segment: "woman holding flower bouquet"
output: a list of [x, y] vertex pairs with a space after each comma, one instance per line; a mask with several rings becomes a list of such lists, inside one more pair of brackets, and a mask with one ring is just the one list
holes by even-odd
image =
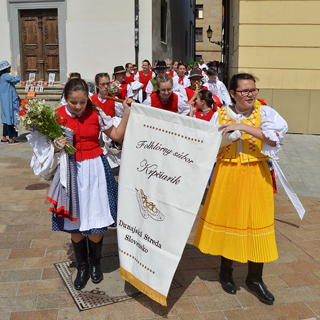
[[[130, 112], [131, 101], [127, 98], [124, 103], [123, 117], [118, 127], [112, 126], [112, 118], [108, 116], [100, 109], [94, 106], [88, 98], [88, 86], [82, 79], [72, 79], [65, 85], [65, 97], [67, 105], [61, 107], [57, 110], [59, 117], [59, 122], [65, 127], [64, 136], [57, 138], [53, 141], [52, 151], [56, 158], [60, 158], [60, 165], [55, 172], [53, 180], [47, 199], [51, 202], [52, 220], [52, 230], [57, 231], [62, 231], [70, 233], [77, 262], [77, 276], [73, 284], [78, 291], [84, 288], [90, 276], [94, 284], [102, 281], [103, 275], [100, 264], [103, 235], [107, 230], [108, 226], [115, 225], [116, 221], [117, 201], [117, 185], [109, 165], [99, 144], [99, 136], [100, 130], [114, 141], [122, 141]], [[64, 151], [67, 141], [73, 143], [76, 150], [75, 155], [67, 155]]]

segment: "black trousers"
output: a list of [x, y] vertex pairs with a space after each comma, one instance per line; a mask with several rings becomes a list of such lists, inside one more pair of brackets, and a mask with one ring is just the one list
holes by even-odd
[[10, 139], [14, 138], [12, 137], [16, 137], [18, 136], [18, 132], [15, 129], [14, 125], [3, 124], [3, 136], [9, 136]]

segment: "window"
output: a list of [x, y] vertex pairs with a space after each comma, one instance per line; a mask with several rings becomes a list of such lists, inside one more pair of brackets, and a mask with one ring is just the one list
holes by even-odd
[[198, 42], [202, 42], [203, 40], [203, 28], [196, 28], [195, 31], [195, 41]]
[[161, 3], [161, 41], [166, 43], [167, 27], [167, 2], [164, 0], [162, 0]]
[[195, 17], [198, 19], [203, 19], [203, 5], [196, 5]]

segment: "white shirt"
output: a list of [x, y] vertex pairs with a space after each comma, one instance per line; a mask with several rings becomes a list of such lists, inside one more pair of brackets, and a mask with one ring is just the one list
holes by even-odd
[[[187, 115], [190, 111], [190, 105], [188, 105], [177, 93], [178, 99], [178, 114]], [[150, 96], [145, 100], [144, 100], [143, 104], [150, 106], [151, 106], [151, 98]], [[173, 92], [172, 94], [177, 94]]]
[[179, 78], [181, 78], [177, 75], [178, 76], [173, 77], [173, 92], [178, 92], [182, 93], [184, 91], [183, 89], [190, 86], [191, 85], [190, 81], [186, 75], [183, 78], [183, 84], [180, 84], [179, 82]]
[[229, 105], [233, 105], [232, 104], [231, 98], [227, 89], [223, 82], [217, 79], [216, 78], [216, 82], [207, 82], [203, 85], [209, 88], [207, 89], [214, 94], [215, 94], [225, 106]]
[[203, 65], [199, 64], [199, 68], [203, 69], [204, 68], [208, 69], [208, 67], [205, 63], [201, 64]]

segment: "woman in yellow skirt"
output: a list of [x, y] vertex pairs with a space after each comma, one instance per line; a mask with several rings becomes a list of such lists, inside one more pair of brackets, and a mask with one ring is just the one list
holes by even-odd
[[253, 291], [262, 303], [273, 304], [275, 298], [268, 290], [262, 279], [263, 263], [276, 260], [278, 256], [274, 228], [274, 204], [272, 179], [267, 160], [276, 157], [276, 153], [280, 148], [280, 142], [287, 130], [287, 125], [284, 119], [274, 110], [267, 106], [254, 105], [259, 90], [256, 86], [256, 80], [251, 74], [241, 73], [233, 76], [230, 83], [230, 92], [234, 105], [221, 108], [210, 121], [220, 125], [224, 135], [231, 137], [232, 132], [241, 133], [241, 138], [222, 148], [219, 153], [211, 184], [201, 216], [194, 243], [204, 253], [214, 255], [221, 255], [220, 280], [223, 288], [227, 293], [235, 294], [237, 289], [232, 276], [232, 265], [233, 261], [248, 263], [248, 275], [246, 281], [248, 288]]

